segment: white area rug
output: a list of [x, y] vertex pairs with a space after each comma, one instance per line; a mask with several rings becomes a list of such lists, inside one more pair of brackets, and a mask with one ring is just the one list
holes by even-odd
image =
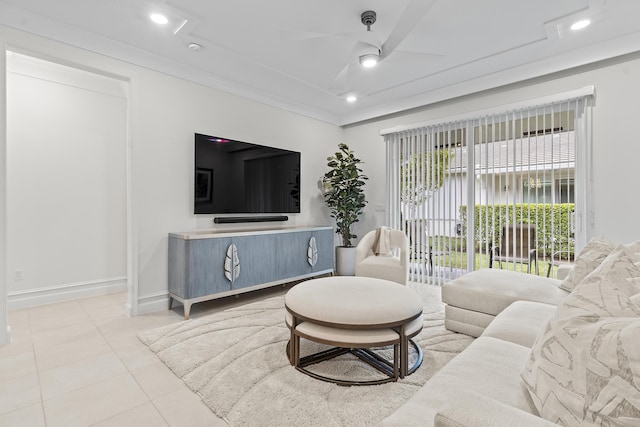
[[[277, 296], [200, 318], [158, 328], [140, 333], [140, 339], [217, 414], [233, 426], [368, 426], [377, 424], [410, 397], [437, 371], [473, 341], [470, 337], [444, 330], [444, 308], [440, 298], [440, 288], [412, 283], [408, 286], [416, 290], [424, 301], [424, 330], [413, 340], [423, 349], [424, 359], [421, 367], [413, 374], [395, 382], [372, 386], [344, 387], [316, 380], [298, 371], [289, 364], [285, 350], [290, 333], [284, 323], [284, 297]], [[314, 366], [315, 371], [323, 374], [362, 378], [379, 377], [379, 372], [348, 354]], [[315, 344], [303, 339], [301, 351], [303, 356], [320, 348]]]

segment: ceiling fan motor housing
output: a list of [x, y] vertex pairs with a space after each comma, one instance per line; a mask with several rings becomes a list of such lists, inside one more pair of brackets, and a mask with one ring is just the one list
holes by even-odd
[[366, 11], [361, 14], [361, 21], [366, 27], [367, 25], [367, 31], [370, 31], [370, 26], [374, 24], [376, 21], [376, 12], [374, 11], [368, 10], [370, 11]]

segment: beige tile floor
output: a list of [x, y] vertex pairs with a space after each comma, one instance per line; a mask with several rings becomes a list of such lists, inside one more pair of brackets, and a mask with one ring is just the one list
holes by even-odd
[[[124, 310], [127, 293], [118, 293], [17, 310], [9, 311], [9, 322], [12, 332], [12, 343], [0, 347], [0, 427], [27, 426], [31, 427], [116, 426], [120, 427], [169, 426], [209, 427], [226, 426], [226, 422], [213, 414], [188, 387], [167, 368], [136, 336], [140, 331], [183, 320], [181, 306], [174, 309], [135, 317], [127, 317]], [[191, 312], [193, 318], [283, 292], [288, 288], [276, 288], [194, 305]]]

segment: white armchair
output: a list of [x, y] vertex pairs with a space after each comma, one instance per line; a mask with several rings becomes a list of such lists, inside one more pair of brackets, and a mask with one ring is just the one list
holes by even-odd
[[400, 230], [389, 229], [389, 247], [390, 253], [386, 255], [375, 255], [374, 250], [374, 245], [376, 242], [376, 230], [371, 231], [364, 236], [356, 247], [355, 272], [355, 276], [373, 277], [393, 281], [404, 285], [408, 282], [409, 268], [409, 242], [405, 233]]

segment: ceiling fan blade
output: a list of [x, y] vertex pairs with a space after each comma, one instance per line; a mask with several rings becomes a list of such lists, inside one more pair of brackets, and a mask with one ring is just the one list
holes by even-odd
[[312, 32], [293, 30], [280, 30], [280, 35], [281, 39], [286, 40], [299, 41], [313, 39], [317, 38], [332, 37], [331, 34], [324, 33]]
[[333, 80], [330, 85], [328, 89], [333, 93], [338, 95], [342, 95], [346, 91], [346, 87], [348, 79], [349, 70], [352, 63], [347, 63], [340, 71]]
[[279, 32], [282, 39], [300, 40], [329, 37], [359, 41], [371, 44], [382, 44], [378, 34], [372, 30], [368, 31], [342, 32], [338, 33], [318, 32], [298, 30], [280, 30]]
[[390, 55], [422, 19], [435, 4], [438, 0], [411, 0], [403, 12], [400, 18], [396, 24], [392, 32], [382, 46], [381, 59], [383, 59]]
[[337, 74], [334, 78], [329, 88], [330, 91], [338, 95], [342, 95], [348, 92], [347, 87], [350, 78], [354, 68], [352, 67], [357, 67], [358, 63], [358, 56], [364, 46], [365, 47], [369, 45], [365, 42], [358, 41], [353, 48], [348, 57], [349, 59], [345, 65]]
[[417, 52], [411, 51], [395, 50], [390, 54], [391, 58], [387, 61], [381, 62], [381, 65], [388, 62], [392, 62], [402, 64], [419, 63], [424, 64], [431, 63], [442, 60], [446, 55], [431, 53]]

